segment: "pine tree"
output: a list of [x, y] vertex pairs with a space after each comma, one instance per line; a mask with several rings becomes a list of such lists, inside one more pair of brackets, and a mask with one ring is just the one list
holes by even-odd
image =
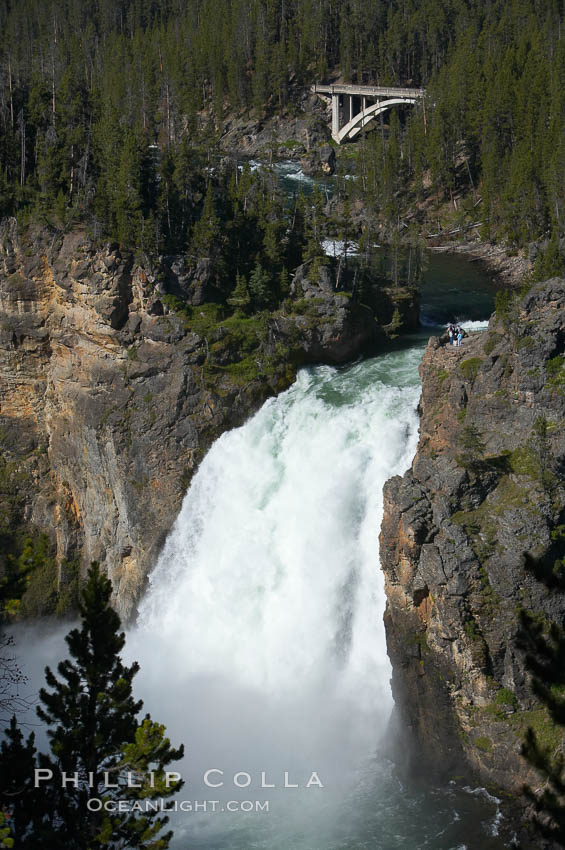
[[220, 245], [220, 222], [215, 209], [212, 184], [209, 181], [201, 216], [194, 228], [191, 247], [192, 253], [196, 258], [211, 258], [217, 256]]
[[457, 456], [458, 462], [463, 466], [471, 470], [478, 466], [484, 458], [485, 446], [481, 433], [475, 424], [463, 426], [458, 438], [458, 444], [461, 449], [461, 454]]
[[[169, 819], [154, 813], [92, 811], [86, 801], [95, 797], [104, 803], [126, 798], [167, 797], [182, 788], [182, 781], [172, 782], [169, 788], [165, 780], [165, 767], [183, 756], [183, 747], [172, 749], [163, 727], [153, 722], [148, 714], [140, 723], [137, 718], [143, 704], [132, 696], [132, 681], [139, 668], [137, 663], [125, 667], [119, 655], [125, 643], [125, 635], [120, 630], [120, 618], [110, 605], [112, 584], [94, 563], [89, 572], [80, 610], [82, 621], [80, 628], [72, 629], [66, 639], [71, 658], [58, 663], [58, 677], [46, 667], [47, 688], [41, 688], [38, 715], [47, 724], [52, 755], [44, 764], [53, 772], [56, 797], [53, 813], [44, 843], [37, 846], [83, 850], [107, 846], [119, 841], [119, 846], [155, 850], [168, 847], [172, 832], [157, 835]], [[62, 772], [76, 777], [76, 782], [61, 788]], [[128, 773], [133, 776], [139, 788], [128, 787]]]
[[237, 274], [236, 279], [236, 284], [230, 297], [227, 299], [227, 303], [234, 308], [235, 313], [243, 315], [247, 312], [251, 303], [251, 298], [245, 277], [243, 275]]
[[540, 251], [537, 257], [534, 265], [533, 274], [534, 279], [538, 281], [542, 281], [554, 276], [561, 276], [565, 268], [565, 259], [561, 253], [558, 234], [554, 229], [552, 236], [544, 250]]
[[294, 269], [301, 263], [306, 242], [306, 202], [304, 193], [301, 190], [296, 197], [288, 236], [287, 251], [287, 264], [290, 269]]
[[280, 268], [283, 249], [284, 227], [285, 224], [283, 211], [280, 206], [276, 204], [271, 200], [266, 218], [262, 225], [264, 234], [263, 243], [263, 252], [268, 264], [269, 268], [273, 270]]
[[268, 306], [271, 296], [270, 281], [269, 276], [262, 266], [258, 259], [249, 279], [249, 292], [251, 296], [253, 306], [255, 310], [259, 310]]
[[281, 300], [287, 298], [290, 292], [290, 277], [286, 266], [284, 266], [281, 271], [279, 277], [279, 296]]
[[42, 829], [42, 824], [49, 812], [50, 795], [39, 791], [34, 786], [34, 770], [36, 766], [36, 753], [34, 741], [35, 736], [32, 732], [25, 743], [14, 714], [11, 720], [10, 725], [5, 731], [5, 738], [0, 747], [0, 810], [7, 816], [8, 834], [17, 842], [16, 846], [22, 850], [31, 850], [37, 845], [36, 840]]
[[[532, 685], [534, 693], [546, 708], [552, 720], [561, 730], [565, 732], [565, 630], [562, 624], [554, 622], [547, 624], [535, 613], [523, 610], [520, 617], [519, 645], [526, 651], [526, 663], [532, 675]], [[529, 727], [522, 745], [522, 754], [531, 766], [535, 768], [543, 781], [543, 789], [535, 791], [529, 787], [524, 788], [524, 792], [533, 805], [534, 814], [532, 819], [537, 833], [561, 847], [565, 836], [565, 758], [560, 748], [555, 752], [549, 747], [543, 746], [533, 728]], [[562, 539], [557, 559], [553, 558], [553, 566], [525, 554], [525, 568], [554, 593], [565, 593], [565, 555]]]
[[303, 256], [303, 261], [309, 263], [308, 276], [313, 281], [317, 280], [320, 267], [327, 263], [327, 258], [324, 251], [322, 243], [324, 235], [324, 225], [323, 200], [321, 193], [317, 186], [312, 195], [311, 202], [308, 209], [305, 201], [306, 219], [305, 231], [306, 241]]
[[114, 215], [117, 225], [117, 235], [120, 242], [127, 247], [135, 247], [139, 245], [142, 230], [143, 214], [143, 173], [142, 169], [143, 163], [142, 151], [138, 134], [129, 131], [125, 136], [116, 181], [116, 192], [114, 200]]

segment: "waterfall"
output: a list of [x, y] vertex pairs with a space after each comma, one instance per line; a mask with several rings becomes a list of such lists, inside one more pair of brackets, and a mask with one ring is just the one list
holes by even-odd
[[391, 709], [390, 674], [382, 619], [385, 603], [378, 553], [383, 483], [392, 475], [405, 471], [413, 456], [417, 440], [418, 348], [392, 353], [343, 369], [319, 367], [301, 371], [293, 387], [267, 403], [244, 426], [222, 435], [213, 445], [194, 478], [150, 580], [137, 625], [128, 636], [127, 652], [142, 663], [136, 689], [156, 718], [165, 722], [173, 742], [184, 741], [189, 751], [181, 772], [190, 778], [190, 797], [203, 797], [202, 776], [206, 769], [222, 769], [227, 777], [246, 770], [254, 779], [245, 797], [258, 788], [261, 771], [279, 789], [285, 770], [301, 788], [314, 770], [325, 787], [294, 792], [296, 799], [328, 799], [332, 792], [344, 794], [358, 783], [363, 764], [373, 756]]
[[[133, 690], [155, 720], [165, 724], [173, 746], [184, 742], [187, 756], [176, 767], [187, 781], [177, 800], [195, 805], [171, 813], [172, 850], [435, 850], [500, 850], [498, 803], [470, 788], [401, 782], [380, 747], [392, 706], [382, 615], [385, 603], [378, 551], [384, 481], [409, 467], [417, 445], [418, 366], [427, 335], [413, 336], [413, 347], [340, 369], [321, 367], [303, 370], [289, 391], [267, 402], [244, 426], [223, 435], [212, 447], [197, 472], [151, 577], [136, 626], [129, 630], [123, 654], [125, 663], [141, 662]], [[493, 284], [459, 256], [432, 256], [422, 289], [422, 307], [433, 328], [457, 316], [473, 332], [492, 308]], [[44, 684], [44, 664], [54, 667], [65, 654], [63, 636], [69, 625], [46, 630], [44, 625], [19, 624], [12, 627], [30, 680], [29, 694]], [[227, 811], [227, 801], [255, 801], [270, 809]], [[203, 781], [207, 770], [222, 778], [224, 785], [212, 788]], [[44, 727], [35, 728], [40, 751], [48, 749]], [[323, 785], [306, 787], [314, 771]], [[238, 788], [233, 776], [250, 777]], [[217, 802], [219, 807], [202, 809], [202, 803]]]

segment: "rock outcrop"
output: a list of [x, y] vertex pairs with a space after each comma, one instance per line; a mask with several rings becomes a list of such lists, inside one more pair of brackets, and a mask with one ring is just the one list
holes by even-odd
[[541, 622], [562, 621], [565, 613], [564, 595], [551, 591], [525, 567], [525, 552], [547, 565], [548, 571], [562, 563], [565, 514], [565, 281], [553, 279], [500, 308], [501, 315], [491, 318], [488, 332], [469, 336], [458, 349], [431, 338], [421, 365], [422, 386], [420, 440], [412, 468], [402, 477], [394, 477], [385, 487], [380, 549], [388, 599], [385, 618], [389, 654], [393, 665], [393, 689], [407, 752], [412, 752], [411, 769], [433, 770], [448, 777], [472, 773], [482, 781], [516, 793], [525, 781], [536, 782], [519, 751], [524, 732], [530, 724], [549, 748], [563, 746], [560, 733], [533, 695], [523, 654], [519, 647], [520, 611], [535, 611]]
[[336, 159], [335, 150], [328, 144], [323, 144], [318, 149], [310, 152], [309, 155], [302, 158], [301, 163], [303, 172], [308, 175], [314, 174], [319, 174], [330, 175], [334, 174], [336, 165]]
[[[312, 153], [319, 166], [313, 170], [325, 173], [332, 173], [333, 164], [332, 151], [327, 149], [330, 132], [331, 117], [328, 119], [328, 109], [316, 95], [303, 94], [292, 111], [278, 111], [274, 114], [258, 118], [247, 114], [229, 117], [224, 121], [220, 138], [220, 145], [223, 150], [247, 155], [281, 159], [301, 157]], [[332, 167], [326, 169], [330, 162]]]
[[202, 263], [192, 270], [179, 258], [163, 258], [157, 268], [146, 268], [114, 246], [95, 247], [84, 231], [62, 233], [42, 231], [19, 238], [15, 221], [4, 227], [0, 248], [0, 536], [0, 578], [6, 569], [10, 547], [24, 531], [33, 537], [45, 531], [51, 542], [54, 574], [31, 578], [30, 587], [38, 598], [33, 613], [43, 613], [41, 594], [52, 599], [54, 585], [60, 597], [78, 564], [82, 572], [93, 559], [102, 561], [114, 585], [116, 607], [124, 618], [132, 617], [147, 575], [174, 520], [193, 471], [212, 441], [224, 430], [242, 423], [267, 397], [289, 386], [299, 365], [309, 362], [343, 362], [383, 339], [372, 311], [348, 297], [333, 293], [323, 278], [278, 312], [251, 317], [225, 316], [221, 307], [208, 301], [216, 294], [213, 272]]

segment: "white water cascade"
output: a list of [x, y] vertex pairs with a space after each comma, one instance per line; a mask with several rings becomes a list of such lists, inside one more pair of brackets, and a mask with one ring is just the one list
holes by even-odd
[[[391, 709], [390, 672], [382, 620], [385, 602], [377, 549], [384, 483], [391, 475], [405, 471], [414, 455], [417, 437], [418, 366], [420, 346], [337, 370], [326, 366], [302, 371], [292, 389], [270, 401], [242, 427], [225, 434], [213, 445], [194, 479], [150, 581], [136, 629], [128, 635], [127, 654], [142, 663], [135, 687], [154, 716], [165, 723], [173, 744], [184, 740], [188, 754], [180, 770], [189, 781], [180, 796], [186, 799], [276, 799], [280, 817], [288, 819], [290, 805], [303, 829], [281, 839], [276, 814], [260, 827], [271, 835], [260, 844], [256, 822], [265, 815], [249, 815], [246, 834], [238, 844], [233, 835], [235, 821], [204, 815], [179, 816], [174, 823], [177, 847], [331, 847], [331, 843], [300, 843], [307, 812], [311, 829], [313, 806], [329, 830], [334, 803], [358, 787], [366, 764], [372, 759], [386, 726]], [[211, 768], [224, 771], [226, 787], [212, 792], [203, 786], [202, 777]], [[242, 791], [233, 787], [232, 776], [239, 771], [248, 772], [253, 783]], [[303, 789], [314, 770], [325, 787]], [[298, 790], [283, 788], [285, 770]], [[261, 774], [276, 790], [261, 790]]]

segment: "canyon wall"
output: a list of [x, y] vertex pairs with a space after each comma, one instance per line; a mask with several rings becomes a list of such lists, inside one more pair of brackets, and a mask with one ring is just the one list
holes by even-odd
[[469, 336], [458, 349], [431, 338], [421, 364], [422, 390], [419, 446], [411, 469], [402, 477], [395, 477], [385, 486], [385, 508], [381, 534], [381, 553], [388, 602], [385, 617], [389, 653], [393, 666], [393, 689], [411, 770], [434, 771], [448, 778], [473, 773], [481, 781], [515, 793], [525, 781], [536, 782], [520, 754], [521, 740], [529, 724], [552, 751], [562, 745], [562, 735], [533, 696], [520, 642], [520, 612], [533, 610], [541, 623], [561, 622], [565, 613], [564, 595], [548, 588], [526, 566], [526, 554], [537, 560], [547, 575], [564, 567], [565, 493], [563, 482], [565, 447], [565, 281], [554, 279], [533, 288], [524, 296], [500, 304], [499, 315], [492, 318], [487, 332]]

